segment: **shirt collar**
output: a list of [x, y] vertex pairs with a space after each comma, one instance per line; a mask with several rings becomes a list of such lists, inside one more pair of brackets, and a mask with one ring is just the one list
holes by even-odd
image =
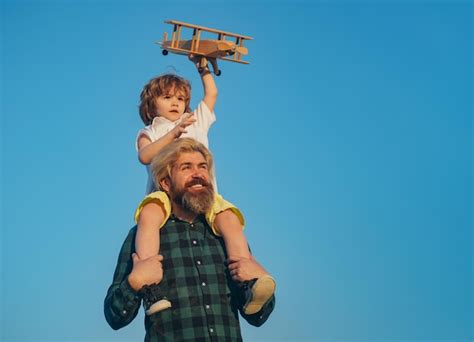
[[[196, 217], [192, 223], [202, 222], [206, 221], [205, 216], [204, 214], [200, 214], [196, 216]], [[169, 219], [169, 220], [173, 220], [183, 222], [190, 223], [179, 218], [173, 213], [171, 213]]]

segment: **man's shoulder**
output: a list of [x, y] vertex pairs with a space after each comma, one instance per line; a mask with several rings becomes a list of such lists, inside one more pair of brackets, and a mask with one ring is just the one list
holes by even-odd
[[126, 235], [125, 242], [132, 240], [134, 240], [137, 232], [137, 225], [135, 225], [131, 228], [130, 228]]

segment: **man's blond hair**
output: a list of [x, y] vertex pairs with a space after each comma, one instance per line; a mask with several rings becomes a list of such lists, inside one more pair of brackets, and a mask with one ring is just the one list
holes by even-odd
[[160, 185], [160, 181], [167, 177], [171, 177], [171, 171], [177, 161], [182, 153], [187, 153], [198, 152], [202, 154], [208, 166], [210, 179], [213, 179], [213, 158], [211, 153], [203, 144], [192, 138], [180, 138], [169, 144], [159, 151], [152, 161], [150, 165], [151, 172], [154, 180], [156, 189], [163, 190]]

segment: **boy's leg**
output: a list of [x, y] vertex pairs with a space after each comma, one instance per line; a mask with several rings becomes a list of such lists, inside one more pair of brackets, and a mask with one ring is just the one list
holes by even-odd
[[135, 243], [136, 252], [141, 260], [159, 254], [159, 244], [160, 242], [159, 229], [162, 224], [165, 217], [164, 211], [161, 205], [155, 202], [150, 202], [145, 205], [141, 211], [138, 221], [136, 238]]
[[221, 212], [216, 215], [214, 223], [224, 240], [228, 257], [231, 258], [251, 258], [247, 241], [243, 233], [243, 228], [241, 223], [238, 217], [234, 214], [232, 210], [228, 209]]
[[[165, 216], [165, 212], [162, 206], [155, 202], [150, 202], [145, 205], [141, 211], [139, 216], [137, 230], [135, 245], [136, 252], [141, 259], [145, 259], [152, 256], [159, 254], [159, 249], [160, 239], [159, 230], [163, 223]], [[170, 307], [171, 307], [171, 303], [167, 299], [160, 298], [159, 289], [157, 284], [153, 284], [143, 287], [144, 304], [147, 316]]]
[[[228, 257], [230, 259], [251, 259], [247, 241], [243, 233], [243, 228], [239, 219], [232, 210], [228, 209], [217, 214], [214, 223], [224, 240]], [[276, 285], [275, 280], [266, 272], [261, 276], [248, 281], [241, 282], [239, 285], [243, 299], [243, 309], [244, 313], [249, 315], [259, 312], [262, 308], [274, 294]]]
[[265, 306], [272, 297], [276, 288], [276, 283], [273, 277], [252, 257], [249, 259], [230, 259], [228, 266], [231, 275], [234, 281], [238, 282], [240, 291], [239, 292], [240, 297], [239, 300], [243, 310], [243, 313], [250, 315], [257, 313]]

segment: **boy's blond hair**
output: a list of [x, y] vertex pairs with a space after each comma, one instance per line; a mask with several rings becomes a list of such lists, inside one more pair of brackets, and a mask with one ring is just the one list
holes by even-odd
[[192, 138], [180, 138], [167, 145], [156, 154], [150, 165], [151, 172], [154, 180], [156, 189], [163, 190], [160, 185], [160, 181], [167, 177], [171, 177], [171, 170], [179, 158], [182, 153], [187, 153], [198, 152], [202, 154], [208, 166], [210, 178], [213, 179], [213, 158], [211, 153], [203, 144]]
[[188, 80], [173, 74], [166, 74], [161, 76], [151, 79], [144, 87], [140, 95], [140, 100], [139, 113], [141, 118], [145, 125], [150, 125], [152, 122], [154, 117], [159, 116], [156, 107], [156, 100], [159, 96], [169, 94], [173, 95], [174, 93], [181, 92], [185, 98], [185, 112], [191, 112], [191, 109], [189, 108], [191, 95], [191, 86]]

